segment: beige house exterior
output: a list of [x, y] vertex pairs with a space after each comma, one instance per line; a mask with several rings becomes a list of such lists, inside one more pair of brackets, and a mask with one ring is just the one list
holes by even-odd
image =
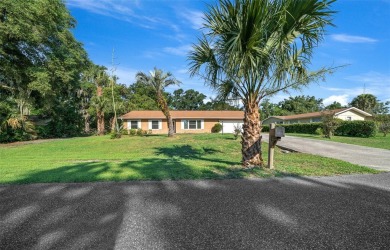
[[[220, 123], [223, 128], [221, 133], [233, 133], [235, 127], [243, 127], [244, 111], [170, 111], [173, 120], [175, 133], [211, 133], [211, 129], [216, 123]], [[153, 134], [167, 134], [168, 132], [167, 120], [161, 111], [146, 111], [132, 111], [121, 116], [120, 119], [122, 119], [124, 128], [128, 130], [133, 129], [141, 129], [147, 131], [151, 130]]]
[[368, 120], [372, 119], [372, 115], [366, 112], [354, 107], [349, 107], [351, 108], [346, 108], [327, 111], [321, 112], [317, 112], [301, 114], [285, 116], [273, 116], [269, 117], [262, 122], [263, 125], [269, 125], [270, 123], [283, 124], [305, 123], [320, 122], [324, 113], [333, 113], [335, 118], [338, 118], [345, 121]]

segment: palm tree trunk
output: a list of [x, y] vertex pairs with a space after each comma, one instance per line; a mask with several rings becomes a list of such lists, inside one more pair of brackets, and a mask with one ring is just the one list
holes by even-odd
[[244, 122], [243, 126], [242, 143], [241, 141], [242, 147], [242, 163], [245, 168], [251, 168], [257, 166], [262, 166], [263, 162], [261, 155], [261, 142], [260, 129], [259, 110], [257, 101], [252, 101], [252, 103], [244, 103], [245, 109]]
[[161, 93], [157, 93], [157, 97], [158, 103], [161, 109], [161, 110], [165, 116], [167, 120], [168, 130], [168, 137], [173, 137], [174, 135], [173, 121], [169, 111], [169, 108], [166, 101], [162, 95]]
[[167, 116], [168, 128], [168, 137], [172, 137], [174, 136], [174, 132], [173, 121], [171, 115], [169, 114], [168, 118]]
[[86, 134], [90, 133], [90, 116], [88, 112], [87, 111], [83, 111], [85, 112], [84, 115], [84, 131]]
[[[105, 126], [104, 117], [104, 112], [101, 107], [98, 107], [97, 112], [97, 129], [98, 135], [104, 135]], [[97, 86], [97, 97], [99, 97], [99, 102], [101, 101], [100, 98], [103, 94], [103, 88], [101, 86]], [[98, 104], [100, 105], [100, 103]]]
[[104, 135], [104, 129], [105, 125], [104, 120], [104, 112], [102, 111], [98, 111], [97, 114], [97, 129], [98, 135]]

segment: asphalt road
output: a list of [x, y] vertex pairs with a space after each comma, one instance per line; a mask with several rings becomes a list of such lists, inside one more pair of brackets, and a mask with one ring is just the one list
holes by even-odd
[[[311, 139], [291, 136], [287, 136], [282, 138], [276, 145], [299, 152], [306, 153], [328, 157], [342, 160], [359, 165], [366, 166], [376, 169], [386, 171], [390, 171], [390, 150], [367, 147], [336, 142]], [[268, 134], [262, 134], [263, 138], [263, 141], [268, 143], [269, 139]]]
[[361, 175], [314, 178], [285, 178], [203, 181], [124, 182], [118, 183], [51, 184], [13, 185], [0, 186], [0, 249], [196, 249], [390, 249], [390, 172], [376, 175]]

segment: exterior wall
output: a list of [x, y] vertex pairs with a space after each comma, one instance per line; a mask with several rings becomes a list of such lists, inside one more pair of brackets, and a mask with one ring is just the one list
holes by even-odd
[[[196, 120], [202, 120], [203, 122], [203, 128], [201, 129], [186, 129], [182, 128], [182, 120], [180, 119], [174, 119], [174, 122], [176, 122], [176, 133], [211, 133], [211, 129], [215, 124], [219, 122], [219, 120], [217, 119], [206, 119], [208, 120], [200, 119], [193, 119]], [[167, 120], [165, 119], [150, 119], [153, 120], [161, 120], [161, 129], [156, 130], [152, 130], [152, 134], [167, 134], [168, 132], [168, 127]], [[141, 120], [140, 121], [142, 130], [149, 131], [149, 119], [143, 119]], [[124, 124], [123, 125], [124, 129], [128, 129], [129, 131], [128, 124], [129, 120], [123, 120]], [[184, 119], [187, 120], [194, 120], [192, 119]]]
[[192, 119], [176, 119], [176, 133], [211, 133], [211, 129], [215, 124], [219, 122], [219, 120], [215, 119], [206, 119], [208, 120], [201, 119], [193, 119], [196, 120], [202, 120], [203, 122], [203, 128], [201, 129], [186, 129], [182, 128], [182, 121], [185, 120], [194, 120]]
[[[168, 133], [168, 129], [167, 120], [165, 119], [144, 119], [140, 120], [137, 121], [140, 121], [141, 129], [147, 131], [149, 131], [149, 120], [157, 120], [161, 121], [161, 129], [154, 129], [152, 130], [152, 134], [166, 134]], [[124, 124], [123, 123], [123, 128], [128, 130], [131, 128], [128, 128], [128, 122], [131, 120], [123, 120]]]
[[350, 116], [352, 121], [357, 120], [365, 120], [365, 118], [359, 114], [351, 110], [349, 110], [347, 111], [335, 116], [337, 118], [344, 120], [348, 120], [348, 116], [349, 118]]
[[284, 122], [282, 121], [284, 120], [280, 119], [274, 117], [272, 117], [268, 119], [263, 121], [262, 120], [262, 125], [268, 125], [272, 123], [276, 123], [279, 124]]

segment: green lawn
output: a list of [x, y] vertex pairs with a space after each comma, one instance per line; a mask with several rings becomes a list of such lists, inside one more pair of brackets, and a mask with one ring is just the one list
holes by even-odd
[[[239, 140], [233, 140], [233, 135], [210, 134], [188, 135], [181, 134], [171, 139], [166, 136], [153, 135], [144, 137], [133, 137], [125, 136], [120, 139], [112, 140], [107, 136], [101, 137], [97, 136], [36, 142], [25, 144], [16, 144], [0, 145], [0, 183], [30, 183], [53, 182], [123, 181], [128, 180], [199, 179], [209, 179], [280, 176], [289, 175], [328, 175], [358, 173], [377, 173], [378, 171], [337, 160], [315, 156], [295, 153], [285, 154], [276, 149], [275, 156], [275, 172], [258, 168], [253, 170], [242, 170], [239, 165], [241, 156]], [[263, 144], [263, 159], [267, 159], [267, 144]]]
[[390, 150], [390, 136], [384, 137], [383, 134], [379, 134], [374, 137], [365, 138], [355, 137], [338, 136], [334, 136], [330, 139], [324, 138], [318, 135], [306, 134], [290, 133], [287, 135], [302, 137], [313, 139], [325, 140], [329, 141], [340, 142], [350, 144], [358, 145], [377, 148], [388, 149]]

